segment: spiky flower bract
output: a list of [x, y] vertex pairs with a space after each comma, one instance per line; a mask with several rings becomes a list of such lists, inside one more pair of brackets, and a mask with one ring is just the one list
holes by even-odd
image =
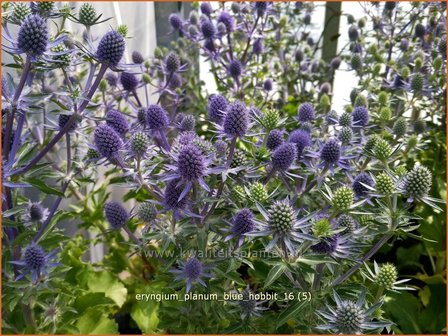
[[336, 303], [336, 307], [334, 308], [327, 304], [327, 311], [318, 311], [318, 314], [322, 317], [325, 322], [325, 324], [317, 326], [319, 329], [339, 334], [361, 334], [367, 331], [375, 330], [380, 331], [385, 327], [390, 325], [390, 323], [377, 321], [372, 321], [375, 310], [381, 306], [382, 302], [376, 304], [367, 309], [364, 308], [365, 304], [365, 292], [361, 293], [357, 301], [346, 300], [342, 300], [334, 290], [334, 300]]
[[184, 278], [186, 281], [186, 287], [185, 289], [187, 293], [191, 290], [192, 285], [197, 282], [206, 288], [206, 285], [202, 278], [203, 277], [210, 277], [210, 275], [205, 272], [205, 268], [202, 262], [195, 257], [191, 257], [185, 262], [180, 262], [180, 268], [172, 271], [173, 273], [177, 274], [176, 279], [177, 280]]

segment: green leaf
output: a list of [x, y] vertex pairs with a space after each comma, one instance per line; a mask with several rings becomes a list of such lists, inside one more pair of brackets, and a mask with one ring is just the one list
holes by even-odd
[[80, 334], [118, 334], [118, 329], [116, 323], [112, 320], [107, 317], [100, 309], [93, 308], [89, 308], [78, 320], [76, 324]]
[[41, 191], [46, 194], [50, 194], [59, 196], [64, 197], [64, 194], [58, 190], [47, 185], [46, 183], [39, 179], [35, 177], [31, 177], [25, 180], [27, 182]]
[[159, 306], [158, 303], [151, 301], [147, 302], [139, 301], [135, 304], [134, 304], [131, 312], [131, 316], [141, 330], [145, 334], [155, 334], [157, 326], [159, 322], [158, 314], [158, 310]]
[[286, 267], [284, 264], [279, 264], [275, 266], [270, 270], [265, 282], [264, 287], [265, 288], [267, 287], [280, 277], [283, 273], [285, 271]]
[[88, 275], [87, 282], [88, 289], [92, 292], [96, 292], [105, 293], [105, 296], [111, 299], [120, 307], [123, 305], [126, 300], [127, 294], [127, 290], [125, 286], [118, 280], [116, 276], [111, 273], [104, 271], [99, 272], [92, 272]]
[[287, 308], [278, 316], [277, 323], [277, 327], [281, 326], [286, 323], [289, 319], [294, 317], [297, 316], [300, 311], [304, 308], [307, 303], [306, 301], [296, 301]]
[[88, 309], [95, 306], [114, 305], [114, 301], [109, 298], [105, 297], [105, 293], [89, 293], [87, 294], [76, 298], [74, 305], [74, 307], [80, 315], [81, 314]]

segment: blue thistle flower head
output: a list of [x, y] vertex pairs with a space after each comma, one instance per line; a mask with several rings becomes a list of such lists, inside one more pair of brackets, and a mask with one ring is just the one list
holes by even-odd
[[235, 79], [240, 77], [242, 73], [243, 69], [243, 67], [240, 61], [235, 59], [235, 60], [230, 61], [228, 69], [229, 69], [229, 74]]
[[294, 161], [297, 156], [297, 146], [293, 143], [288, 142], [282, 144], [276, 148], [272, 155], [272, 162], [274, 169], [282, 172], [288, 170], [294, 162]]
[[259, 1], [255, 2], [255, 5], [254, 5], [257, 16], [262, 16], [266, 13], [268, 6], [268, 2], [266, 1]]
[[167, 112], [160, 105], [156, 104], [152, 104], [150, 105], [149, 105], [146, 111], [146, 122], [148, 126], [151, 130], [160, 130], [167, 127], [169, 124], [169, 120]]
[[113, 87], [117, 86], [118, 80], [118, 78], [116, 74], [111, 72], [108, 72], [105, 76], [105, 78], [108, 84]]
[[288, 141], [296, 145], [297, 157], [299, 160], [302, 155], [305, 148], [311, 146], [312, 143], [310, 134], [306, 130], [298, 129], [299, 130], [294, 130], [289, 136]]
[[48, 42], [49, 34], [46, 20], [40, 16], [36, 14], [31, 14], [26, 17], [19, 28], [18, 39], [17, 38], [18, 48], [23, 52], [30, 56], [34, 57], [38, 57], [42, 55], [46, 50]]
[[176, 53], [172, 52], [170, 52], [166, 57], [164, 61], [164, 67], [167, 73], [170, 74], [174, 73], [178, 71], [180, 67], [180, 61], [179, 57]]
[[222, 124], [224, 114], [228, 106], [228, 102], [226, 98], [220, 95], [217, 94], [209, 96], [208, 101], [208, 114], [211, 121], [220, 124]]
[[336, 111], [335, 110], [331, 110], [326, 116], [326, 120], [327, 124], [332, 125], [334, 125], [338, 123], [339, 121], [339, 117]]
[[335, 139], [331, 139], [325, 143], [322, 148], [320, 153], [320, 157], [322, 161], [326, 164], [331, 165], [337, 164], [340, 158], [341, 154], [341, 150], [339, 142]]
[[232, 31], [233, 30], [234, 22], [233, 16], [228, 12], [227, 11], [223, 11], [219, 14], [218, 18], [218, 22], [223, 23], [228, 31]]
[[353, 126], [363, 127], [367, 125], [369, 121], [369, 113], [366, 107], [362, 106], [356, 106], [352, 113], [353, 122]]
[[174, 30], [181, 30], [183, 26], [183, 21], [181, 17], [177, 14], [175, 13], [170, 14], [170, 15], [168, 19], [171, 26]]
[[400, 49], [403, 51], [407, 51], [409, 48], [409, 40], [406, 38], [402, 38], [400, 42]]
[[126, 43], [123, 36], [118, 32], [113, 30], [106, 33], [101, 39], [98, 45], [96, 55], [99, 61], [103, 63], [107, 64], [111, 66], [117, 66], [123, 56], [125, 49]]
[[46, 258], [44, 250], [39, 246], [34, 244], [32, 244], [27, 247], [24, 252], [24, 256], [25, 266], [28, 270], [33, 271], [37, 271], [45, 267], [46, 263]]
[[251, 210], [245, 208], [241, 210], [233, 217], [232, 222], [232, 226], [231, 230], [234, 235], [236, 236], [243, 235], [251, 231], [255, 228], [255, 217]]
[[124, 90], [132, 92], [133, 91], [136, 89], [139, 83], [139, 81], [137, 77], [132, 73], [124, 71], [124, 72], [121, 73], [120, 77], [120, 81], [122, 85]]
[[320, 88], [320, 93], [322, 94], [326, 94], [328, 95], [331, 91], [331, 84], [327, 82], [324, 83], [323, 82]]
[[206, 170], [206, 164], [205, 159], [200, 149], [193, 145], [188, 144], [182, 147], [179, 153], [177, 160], [177, 164], [178, 174], [184, 179], [188, 181], [195, 181], [202, 178], [205, 174]]
[[272, 91], [273, 87], [273, 83], [271, 79], [266, 79], [263, 84], [263, 89], [268, 92], [271, 91]]
[[209, 38], [204, 41], [203, 47], [211, 53], [217, 52], [216, 51], [215, 44], [212, 38]]
[[261, 55], [263, 52], [264, 48], [262, 39], [258, 38], [259, 39], [256, 39], [253, 45], [253, 53], [256, 55]]
[[203, 270], [203, 265], [197, 258], [193, 257], [189, 259], [188, 259], [186, 263], [185, 264], [185, 272], [188, 280], [197, 280], [201, 274]]
[[113, 201], [106, 203], [104, 206], [104, 213], [107, 220], [111, 226], [112, 229], [118, 229], [122, 227], [127, 223], [129, 219], [129, 215], [125, 208], [119, 203], [114, 201]]
[[298, 120], [302, 122], [305, 122], [313, 120], [315, 117], [315, 111], [313, 106], [309, 103], [304, 103], [302, 104], [301, 104], [298, 110]]
[[106, 118], [106, 124], [111, 127], [119, 134], [123, 136], [123, 135], [129, 131], [129, 124], [125, 116], [120, 112], [116, 110], [112, 109], [107, 113]]
[[38, 245], [34, 241], [26, 247], [23, 252], [23, 259], [19, 261], [11, 261], [11, 263], [20, 266], [22, 269], [22, 273], [15, 279], [17, 280], [21, 279], [27, 274], [31, 274], [32, 283], [36, 283], [41, 280], [41, 275], [47, 275], [48, 268], [59, 265], [56, 263], [52, 263], [50, 262], [54, 257], [57, 251], [56, 249], [49, 253], [45, 253], [44, 249]]
[[144, 63], [144, 59], [143, 55], [139, 52], [137, 51], [133, 51], [132, 54], [132, 60], [134, 64], [142, 64]]
[[216, 151], [218, 155], [223, 156], [226, 154], [227, 150], [228, 147], [226, 142], [222, 140], [217, 140], [214, 145]]
[[336, 69], [338, 69], [340, 66], [341, 62], [341, 58], [339, 57], [334, 57], [330, 62], [330, 64], [331, 68]]
[[[65, 114], [59, 114], [58, 119], [58, 125], [60, 130], [63, 129], [71, 117], [71, 115]], [[73, 132], [76, 128], [77, 126], [77, 122], [75, 122], [75, 123], [71, 125], [68, 131], [69, 133]]]
[[365, 173], [367, 172], [363, 172], [356, 176], [356, 177], [352, 184], [352, 188], [354, 192], [357, 197], [363, 197], [367, 195], [367, 193], [371, 190], [367, 187], [373, 187], [374, 185], [374, 181], [370, 175], [371, 174]]
[[312, 18], [310, 13], [306, 13], [303, 19], [305, 25], [307, 25], [311, 24], [311, 20]]
[[351, 25], [348, 30], [348, 34], [350, 41], [352, 41], [353, 42], [358, 40], [359, 36], [359, 32], [356, 26], [355, 25]]
[[275, 129], [269, 132], [266, 143], [266, 147], [272, 151], [274, 150], [281, 145], [284, 141], [284, 131]]
[[312, 251], [319, 254], [331, 254], [335, 252], [338, 246], [338, 242], [339, 236], [338, 234], [334, 234], [334, 235], [326, 237], [322, 237], [318, 243], [311, 246]]
[[202, 14], [207, 15], [205, 16], [210, 16], [213, 11], [212, 6], [207, 2], [201, 2], [200, 9]]
[[426, 28], [423, 24], [419, 23], [418, 22], [415, 26], [414, 33], [417, 38], [423, 38], [426, 33]]
[[234, 103], [229, 105], [227, 108], [223, 124], [223, 129], [226, 135], [231, 138], [238, 137], [243, 137], [246, 133], [248, 129], [249, 125], [249, 115], [248, 111], [246, 107], [242, 102], [237, 101]]
[[173, 210], [176, 211], [184, 209], [187, 203], [186, 198], [180, 198], [183, 188], [179, 184], [179, 180], [172, 180], [167, 183], [164, 194], [163, 201], [164, 206], [169, 210]]
[[209, 20], [203, 20], [201, 23], [200, 27], [202, 34], [205, 39], [212, 39], [216, 34], [216, 28], [213, 23]]
[[362, 54], [363, 49], [362, 48], [361, 44], [359, 43], [355, 43], [353, 47], [352, 52], [356, 54]]
[[201, 261], [200, 261], [195, 257], [191, 257], [185, 262], [180, 262], [181, 269], [172, 270], [173, 273], [177, 274], [175, 280], [179, 280], [183, 278], [186, 280], [186, 292], [188, 293], [191, 289], [193, 283], [197, 282], [206, 288], [206, 285], [202, 278], [205, 277], [211, 277], [210, 274], [206, 273], [206, 268]]
[[101, 155], [107, 158], [114, 158], [118, 155], [119, 151], [123, 146], [123, 142], [121, 138], [117, 132], [111, 127], [105, 124], [100, 124], [95, 128], [94, 135], [94, 141], [96, 148]]

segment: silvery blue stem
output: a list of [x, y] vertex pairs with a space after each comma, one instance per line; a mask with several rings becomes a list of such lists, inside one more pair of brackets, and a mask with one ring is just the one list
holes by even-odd
[[11, 137], [14, 121], [15, 114], [17, 109], [17, 103], [23, 90], [26, 81], [31, 69], [31, 61], [29, 57], [27, 57], [25, 63], [21, 78], [19, 83], [15, 91], [13, 99], [11, 103], [11, 109], [6, 126], [5, 133], [4, 137], [5, 139], [3, 147], [3, 155], [6, 159], [8, 156], [11, 145]]
[[19, 117], [15, 134], [14, 135], [13, 143], [11, 149], [10, 154], [9, 152], [8, 162], [12, 164], [15, 158], [15, 156], [19, 147], [19, 144], [21, 140], [21, 135], [26, 115], [25, 111], [21, 111]]
[[166, 131], [164, 130], [160, 130], [159, 133], [159, 137], [161, 141], [161, 145], [163, 149], [169, 152], [171, 149], [171, 147], [169, 143], [166, 135]]
[[355, 265], [345, 273], [335, 280], [332, 284], [334, 286], [339, 284], [343, 282], [362, 266], [363, 266], [364, 262], [366, 261], [376, 253], [393, 235], [393, 233], [388, 233], [380, 239], [363, 258]]
[[26, 173], [29, 170], [43, 158], [54, 146], [68, 131], [73, 125], [76, 121], [78, 117], [77, 115], [82, 113], [87, 106], [91, 98], [95, 92], [100, 82], [108, 67], [108, 64], [102, 64], [96, 78], [94, 83], [93, 83], [83, 101], [77, 109], [77, 112], [72, 115], [64, 126], [53, 138], [29, 163], [25, 166], [21, 168], [14, 171], [14, 175]]
[[[233, 160], [234, 152], [235, 154], [236, 142], [237, 138], [235, 136], [232, 140], [230, 147], [229, 152], [226, 163], [225, 164], [226, 172], [230, 167], [231, 163]], [[216, 201], [212, 206], [208, 212], [208, 210], [209, 204], [206, 205], [203, 210], [201, 214], [204, 215], [202, 221], [203, 224], [205, 221], [214, 210], [216, 207]], [[219, 199], [223, 191], [225, 182], [226, 181], [222, 180], [220, 185], [215, 196], [216, 199]]]

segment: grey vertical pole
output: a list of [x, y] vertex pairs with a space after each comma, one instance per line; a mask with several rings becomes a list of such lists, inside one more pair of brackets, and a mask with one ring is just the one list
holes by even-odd
[[341, 8], [341, 2], [326, 2], [325, 19], [325, 29], [323, 38], [322, 53], [322, 59], [327, 62], [330, 62], [333, 57], [337, 55], [337, 45], [340, 34], [339, 30], [340, 22], [340, 18], [342, 13]]

